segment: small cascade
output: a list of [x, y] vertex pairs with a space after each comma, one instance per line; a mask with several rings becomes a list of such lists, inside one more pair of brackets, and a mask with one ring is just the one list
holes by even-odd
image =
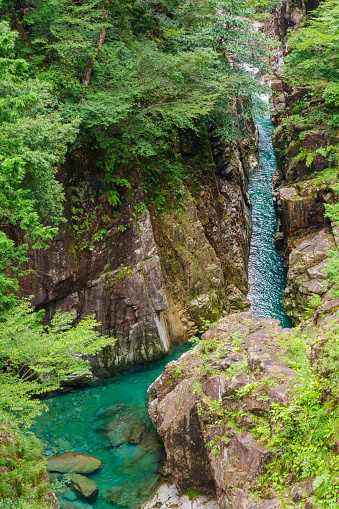
[[163, 311], [162, 311], [155, 313], [155, 320], [157, 327], [160, 339], [163, 345], [165, 353], [166, 351], [167, 353], [170, 349], [170, 345], [171, 343], [166, 324]]

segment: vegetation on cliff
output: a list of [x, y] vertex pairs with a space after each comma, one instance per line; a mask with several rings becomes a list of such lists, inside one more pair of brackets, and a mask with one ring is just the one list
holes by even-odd
[[[157, 206], [161, 208], [165, 200], [164, 179], [171, 183], [178, 195], [182, 197], [183, 164], [174, 147], [180, 131], [190, 129], [203, 138], [208, 129], [227, 140], [240, 138], [243, 134], [245, 120], [252, 112], [250, 98], [257, 86], [239, 64], [250, 60], [259, 67], [266, 68], [262, 58], [263, 50], [257, 42], [263, 39], [250, 30], [250, 24], [239, 17], [245, 12], [243, 2], [222, 2], [211, 0], [202, 3], [182, 2], [176, 0], [156, 3], [147, 1], [100, 2], [46, 1], [35, 0], [19, 2], [6, 1], [2, 2], [0, 31], [1, 99], [0, 213], [1, 217], [0, 246], [3, 255], [0, 264], [0, 309], [5, 325], [13, 324], [11, 310], [17, 301], [18, 278], [24, 274], [28, 248], [45, 248], [54, 236], [63, 220], [64, 190], [58, 172], [68, 150], [78, 151], [85, 145], [98, 153], [95, 172], [101, 172], [102, 192], [113, 209], [120, 204], [119, 188], [126, 187], [142, 167], [144, 190], [151, 186]], [[13, 312], [22, 317], [25, 309], [28, 322], [33, 315], [25, 303]], [[87, 323], [86, 334], [91, 338], [94, 322]], [[83, 211], [73, 206], [75, 216]], [[235, 97], [247, 99], [235, 104]], [[102, 228], [98, 240], [106, 233]]]

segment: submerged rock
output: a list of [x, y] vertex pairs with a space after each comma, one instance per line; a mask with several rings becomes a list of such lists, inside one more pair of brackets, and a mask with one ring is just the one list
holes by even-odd
[[126, 422], [112, 421], [101, 427], [110, 431], [106, 435], [109, 443], [109, 447], [114, 448], [119, 446], [125, 443], [133, 444], [137, 444], [141, 442], [142, 438], [146, 432], [146, 428], [143, 424], [130, 422]]
[[135, 479], [135, 481], [129, 481], [118, 485], [108, 489], [103, 492], [103, 498], [107, 503], [124, 507], [131, 507], [150, 497], [156, 488], [158, 481], [153, 477], [148, 477], [146, 476], [140, 479]]
[[71, 502], [76, 500], [77, 498], [77, 496], [75, 492], [71, 491], [67, 491], [62, 494], [62, 498], [67, 501], [71, 501]]
[[60, 503], [60, 509], [93, 509], [91, 505], [77, 501], [74, 502], [62, 500]]
[[98, 497], [99, 490], [95, 482], [87, 477], [83, 475], [79, 474], [68, 474], [63, 477], [69, 482], [70, 485], [75, 491], [81, 497], [88, 501], [95, 501]]
[[67, 473], [76, 473], [89, 474], [95, 472], [103, 466], [103, 462], [99, 459], [89, 455], [77, 452], [68, 452], [63, 454], [53, 457], [47, 460], [47, 464], [48, 470], [52, 472]]

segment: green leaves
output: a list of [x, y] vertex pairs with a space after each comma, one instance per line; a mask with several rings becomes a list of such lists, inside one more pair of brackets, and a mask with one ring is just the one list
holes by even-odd
[[61, 383], [69, 378], [79, 377], [90, 373], [90, 367], [86, 356], [96, 353], [108, 344], [113, 344], [113, 340], [101, 335], [97, 329], [100, 324], [92, 317], [88, 317], [81, 321], [78, 325], [74, 326], [74, 317], [73, 313], [56, 314], [53, 318], [50, 325], [46, 327], [42, 325], [43, 311], [35, 312], [28, 301], [21, 301], [8, 315], [6, 321], [0, 324], [0, 413], [1, 423], [11, 420], [25, 426], [29, 425], [32, 419], [41, 412], [41, 402], [37, 399], [31, 399], [31, 396], [57, 389]]
[[339, 326], [337, 319], [321, 323], [321, 330], [311, 322], [305, 322], [302, 328], [297, 328], [292, 335], [282, 336], [281, 344], [286, 350], [288, 363], [296, 370], [296, 376], [291, 384], [290, 393], [291, 401], [285, 405], [272, 404], [271, 416], [272, 426], [268, 444], [276, 454], [265, 476], [266, 481], [272, 483], [274, 489], [283, 491], [292, 484], [312, 478], [315, 492], [317, 506], [327, 508], [338, 508], [339, 486], [339, 460], [335, 447], [339, 431], [339, 350], [338, 346]]
[[[50, 85], [24, 76], [28, 66], [23, 59], [0, 58], [2, 69], [0, 82], [0, 225], [16, 229], [19, 240], [16, 244], [0, 231], [0, 246], [2, 257], [0, 268], [0, 313], [10, 307], [16, 301], [13, 293], [17, 288], [17, 277], [24, 274], [19, 265], [28, 260], [25, 254], [27, 246], [23, 239], [29, 240], [32, 248], [46, 247], [57, 231], [57, 226], [62, 217], [64, 196], [62, 187], [56, 177], [57, 165], [63, 161], [69, 143], [75, 140], [79, 119], [63, 115], [55, 98], [52, 94]], [[0, 24], [0, 49], [2, 55], [9, 54], [13, 50], [16, 33], [10, 31], [7, 23]]]
[[287, 73], [294, 81], [296, 77], [311, 85], [319, 85], [327, 90], [324, 95], [325, 99], [331, 102], [337, 98], [336, 85], [339, 81], [337, 70], [339, 61], [339, 40], [338, 36], [339, 32], [338, 13], [339, 15], [339, 4], [338, 0], [329, 0], [320, 3], [319, 7], [309, 16], [305, 23], [305, 27], [301, 29], [289, 39], [289, 47], [293, 50], [287, 59]]

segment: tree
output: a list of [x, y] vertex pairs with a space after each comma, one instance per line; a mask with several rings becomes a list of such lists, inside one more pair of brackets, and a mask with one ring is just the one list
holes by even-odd
[[81, 132], [90, 137], [92, 144], [100, 147], [102, 155], [99, 166], [109, 171], [130, 165], [152, 164], [152, 158], [158, 157], [166, 151], [169, 158], [173, 151], [173, 130], [195, 129], [198, 133], [202, 122], [210, 123], [209, 117], [217, 108], [220, 127], [219, 131], [227, 140], [240, 138], [244, 134], [239, 127], [252, 111], [237, 111], [234, 106], [234, 96], [249, 97], [258, 91], [258, 85], [241, 66], [245, 61], [266, 70], [262, 49], [263, 36], [254, 32], [249, 22], [242, 20], [248, 13], [242, 0], [193, 2], [188, 0], [166, 0], [159, 2], [148, 0], [124, 0], [102, 3], [98, 1], [78, 2], [71, 0], [33, 0], [25, 3], [30, 7], [23, 19], [29, 41], [27, 48], [22, 40], [21, 55], [30, 53], [31, 73], [54, 84], [60, 97], [75, 108], [81, 116]]
[[339, 104], [339, 78], [337, 70], [339, 63], [339, 23], [338, 19], [339, 11], [339, 4], [338, 0], [329, 0], [320, 3], [319, 7], [308, 16], [305, 21], [305, 26], [293, 35], [289, 40], [289, 45], [291, 52], [287, 60], [287, 70], [288, 74], [293, 81], [299, 81], [308, 85], [320, 87], [323, 91], [323, 96], [329, 103], [333, 102], [337, 107]]
[[57, 225], [62, 220], [64, 192], [56, 177], [57, 166], [64, 158], [69, 143], [74, 141], [77, 131], [78, 119], [59, 106], [49, 84], [27, 77], [27, 63], [22, 59], [17, 59], [12, 56], [17, 32], [11, 32], [7, 22], [1, 22], [0, 28], [0, 151], [0, 250], [2, 254], [0, 265], [0, 313], [9, 308], [15, 301], [14, 292], [18, 286], [18, 278], [22, 273], [22, 263], [27, 260], [27, 244], [18, 245], [10, 238], [8, 232], [15, 227], [26, 239], [30, 239], [32, 248], [45, 247], [58, 230]]
[[112, 344], [113, 340], [102, 335], [94, 329], [99, 325], [93, 317], [88, 317], [81, 321], [77, 326], [73, 326], [74, 317], [73, 313], [55, 314], [49, 326], [43, 326], [42, 321], [44, 310], [35, 312], [28, 301], [22, 301], [8, 313], [7, 319], [0, 324], [0, 421], [16, 423], [22, 426], [29, 426], [31, 422], [41, 411], [41, 400], [31, 397], [58, 389], [62, 383], [68, 380], [70, 376], [80, 377], [90, 373], [88, 355], [96, 353], [108, 344]]

